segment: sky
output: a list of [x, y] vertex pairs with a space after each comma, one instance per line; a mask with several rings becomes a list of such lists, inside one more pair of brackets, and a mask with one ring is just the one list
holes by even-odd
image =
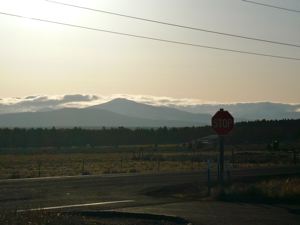
[[[300, 103], [300, 61], [255, 56], [160, 42], [80, 29], [42, 22], [0, 15], [0, 98], [6, 99], [16, 97], [52, 95], [83, 94], [113, 96], [119, 94], [127, 95], [164, 96], [183, 99], [194, 99], [211, 102], [248, 102], [267, 101], [289, 103]], [[63, 2], [103, 10], [212, 30], [296, 44], [300, 45], [300, 13], [284, 11], [252, 4], [239, 0], [85, 0], [60, 0]], [[265, 43], [194, 31], [88, 11], [55, 4], [42, 0], [0, 0], [0, 12], [8, 13], [95, 28], [210, 46], [300, 58], [300, 48]], [[260, 2], [300, 10], [300, 0], [257, 0]]]

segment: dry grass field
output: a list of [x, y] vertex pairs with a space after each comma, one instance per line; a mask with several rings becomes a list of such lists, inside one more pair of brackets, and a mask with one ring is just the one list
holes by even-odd
[[[124, 146], [95, 148], [87, 147], [83, 148], [55, 149], [11, 149], [1, 150], [0, 159], [0, 179], [13, 178], [11, 179], [22, 178], [57, 176], [92, 175], [119, 173], [133, 173], [172, 172], [201, 170], [207, 168], [207, 160], [212, 161], [212, 167], [216, 168], [218, 153], [217, 149], [211, 148], [205, 148], [191, 151], [181, 146], [175, 145], [163, 145], [155, 148], [152, 146]], [[238, 167], [251, 167], [272, 166], [289, 165], [293, 163], [293, 155], [288, 152], [269, 152], [262, 146], [256, 146], [227, 146], [225, 154], [225, 159], [227, 168]]]
[[294, 203], [299, 204], [300, 200], [300, 176], [290, 176], [292, 177], [271, 178], [260, 181], [252, 182], [237, 182], [227, 186], [224, 191], [219, 197], [220, 200], [231, 201], [245, 202], [262, 203]]

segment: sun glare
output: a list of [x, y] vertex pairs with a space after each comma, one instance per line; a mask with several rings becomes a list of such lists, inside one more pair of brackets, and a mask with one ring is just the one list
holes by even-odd
[[[5, 11], [13, 14], [17, 14], [29, 18], [36, 18], [50, 20], [58, 22], [66, 22], [71, 20], [78, 19], [80, 15], [80, 13], [74, 9], [56, 5], [42, 0], [15, 0], [11, 1], [0, 2], [1, 8], [7, 10]], [[27, 24], [33, 25], [39, 23], [36, 21], [28, 21], [30, 20], [24, 22]]]

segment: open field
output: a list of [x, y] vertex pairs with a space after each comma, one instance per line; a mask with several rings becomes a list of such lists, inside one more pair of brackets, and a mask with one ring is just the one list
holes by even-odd
[[[106, 147], [65, 148], [21, 149], [2, 149], [0, 156], [0, 179], [14, 178], [25, 178], [55, 176], [94, 175], [102, 174], [121, 173], [176, 172], [185, 172], [204, 169], [207, 169], [207, 160], [211, 161], [213, 170], [217, 168], [218, 152], [216, 148], [206, 148], [190, 150], [185, 147], [178, 145], [162, 145], [158, 146], [145, 145], [141, 146], [128, 146]], [[234, 168], [279, 166], [290, 165], [297, 163], [298, 158], [291, 152], [286, 151], [276, 152], [267, 151], [264, 145], [249, 145], [245, 146], [230, 146], [226, 147], [225, 155], [226, 167], [228, 169]]]

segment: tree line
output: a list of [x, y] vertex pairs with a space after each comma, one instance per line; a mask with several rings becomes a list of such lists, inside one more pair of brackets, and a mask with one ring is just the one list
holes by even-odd
[[182, 143], [187, 142], [212, 133], [211, 127], [170, 128], [165, 127], [156, 129], [151, 129], [141, 128], [131, 129], [123, 127], [113, 128], [89, 129], [85, 129], [76, 127], [72, 129], [58, 129], [54, 127], [50, 129], [43, 128], [31, 129], [23, 129], [19, 128], [9, 129], [0, 129], [0, 147], [60, 147], [83, 146], [107, 146], [130, 145], [153, 144], [161, 144]]
[[[165, 127], [156, 129], [146, 128], [138, 128], [132, 129], [123, 127], [113, 128], [87, 129], [77, 127], [73, 128], [34, 128], [30, 129], [16, 128], [0, 128], [0, 148], [53, 147], [92, 146], [107, 146], [130, 145], [155, 144], [153, 145], [164, 144], [178, 144], [189, 143], [203, 137], [216, 134], [209, 125], [202, 127], [169, 128]], [[250, 122], [241, 122], [236, 124], [234, 129], [226, 139], [226, 142], [234, 144], [245, 143], [267, 143], [276, 139], [283, 141], [300, 141], [300, 120], [273, 120], [271, 121], [261, 120]]]
[[235, 127], [229, 136], [226, 138], [227, 142], [235, 144], [250, 143], [269, 143], [275, 141], [285, 142], [300, 141], [300, 119], [294, 120], [284, 119], [286, 120], [262, 120], [247, 122], [241, 122], [236, 124]]

